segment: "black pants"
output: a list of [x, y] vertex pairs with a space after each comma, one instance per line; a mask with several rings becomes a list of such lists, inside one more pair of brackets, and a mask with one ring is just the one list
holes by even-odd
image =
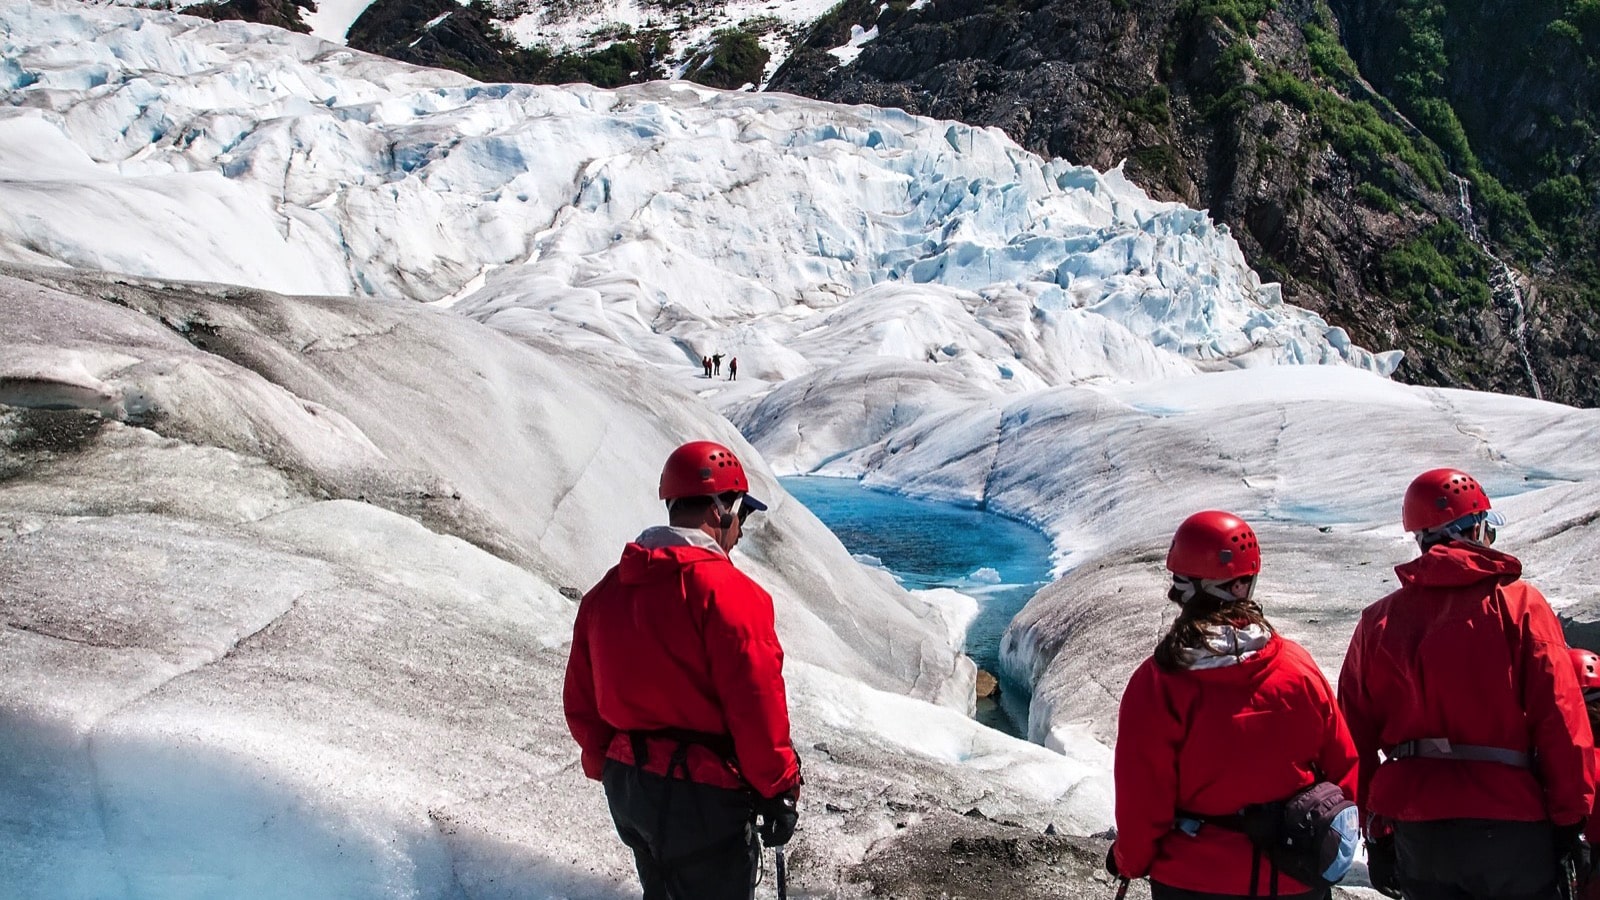
[[678, 779], [668, 779], [613, 760], [606, 761], [602, 779], [612, 817], [622, 840], [633, 852], [645, 900], [752, 900], [759, 870], [760, 846], [755, 834], [753, 799], [748, 792], [725, 789]]
[[1560, 873], [1551, 823], [1545, 822], [1520, 822], [1474, 819], [1454, 819], [1423, 822], [1395, 822], [1395, 841], [1398, 875], [1402, 892], [1408, 900], [1555, 900], [1560, 897]]
[[[1217, 894], [1193, 891], [1164, 884], [1151, 879], [1150, 884], [1152, 900], [1247, 900], [1240, 895]], [[1327, 888], [1315, 891], [1292, 894], [1279, 895], [1279, 900], [1323, 900], [1331, 894]]]

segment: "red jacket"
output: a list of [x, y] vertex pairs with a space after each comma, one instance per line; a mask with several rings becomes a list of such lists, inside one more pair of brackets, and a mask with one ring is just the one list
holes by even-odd
[[[1464, 818], [1575, 823], [1588, 817], [1594, 794], [1593, 744], [1581, 695], [1559, 623], [1540, 592], [1519, 580], [1521, 564], [1507, 554], [1462, 541], [1436, 545], [1414, 561], [1396, 567], [1402, 587], [1365, 610], [1356, 628], [1341, 673], [1339, 698], [1360, 754], [1363, 820], [1372, 812], [1401, 822]], [[1408, 758], [1379, 765], [1379, 752], [1413, 739], [1445, 738], [1457, 744], [1495, 747], [1534, 754], [1536, 768], [1529, 769], [1493, 762]]]
[[[635, 760], [628, 732], [678, 729], [732, 737], [737, 769], [704, 745], [691, 745], [688, 762], [690, 780], [730, 788], [750, 787], [770, 798], [799, 784], [799, 762], [791, 744], [782, 666], [783, 653], [775, 634], [772, 598], [716, 549], [681, 544], [649, 547], [636, 542], [626, 545], [620, 562], [580, 601], [565, 681], [564, 704], [569, 729], [580, 746], [585, 774], [598, 780], [606, 756], [631, 765]], [[663, 773], [678, 742], [654, 738], [649, 744], [646, 770]]]
[[[1125, 878], [1146, 877], [1183, 890], [1244, 896], [1250, 894], [1253, 845], [1243, 833], [1220, 826], [1204, 826], [1193, 836], [1173, 829], [1175, 810], [1212, 815], [1231, 815], [1247, 805], [1284, 799], [1321, 778], [1338, 784], [1353, 800], [1356, 788], [1356, 755], [1328, 682], [1306, 651], [1294, 642], [1275, 635], [1258, 654], [1235, 665], [1218, 668], [1167, 671], [1148, 658], [1132, 676], [1121, 701], [1115, 757], [1116, 866]], [[1280, 874], [1279, 893], [1294, 894], [1311, 888]], [[1264, 896], [1270, 889], [1270, 868], [1264, 860], [1258, 873], [1258, 892]]]

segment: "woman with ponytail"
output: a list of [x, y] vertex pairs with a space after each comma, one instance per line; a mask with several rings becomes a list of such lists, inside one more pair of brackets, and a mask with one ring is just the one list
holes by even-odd
[[1187, 518], [1176, 531], [1166, 561], [1173, 580], [1167, 598], [1179, 607], [1178, 616], [1151, 656], [1134, 673], [1122, 697], [1115, 757], [1117, 836], [1106, 865], [1117, 878], [1150, 878], [1153, 900], [1200, 900], [1254, 896], [1321, 898], [1329, 893], [1325, 884], [1307, 884], [1284, 873], [1240, 828], [1241, 812], [1287, 800], [1319, 782], [1333, 783], [1348, 801], [1356, 797], [1356, 753], [1331, 687], [1306, 650], [1276, 633], [1254, 596], [1262, 558], [1253, 529], [1236, 515], [1210, 510]]

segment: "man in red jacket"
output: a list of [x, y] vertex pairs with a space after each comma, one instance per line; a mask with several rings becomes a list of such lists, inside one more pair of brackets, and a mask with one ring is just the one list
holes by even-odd
[[633, 853], [646, 900], [749, 900], [754, 894], [761, 841], [772, 847], [786, 843], [796, 827], [801, 764], [791, 744], [780, 646], [775, 633], [772, 597], [731, 563], [728, 555], [741, 536], [745, 517], [767, 507], [749, 494], [747, 477], [736, 455], [718, 443], [699, 441], [682, 445], [670, 455], [661, 474], [659, 496], [666, 501], [670, 525], [649, 528], [624, 548], [622, 558], [580, 602], [565, 681], [564, 706], [570, 731], [580, 746], [585, 775], [603, 782], [617, 832]]
[[1520, 580], [1520, 561], [1491, 547], [1500, 518], [1476, 480], [1455, 469], [1435, 469], [1415, 478], [1403, 503], [1403, 526], [1414, 534], [1423, 554], [1396, 569], [1402, 587], [1365, 610], [1352, 638], [1340, 677], [1339, 698], [1360, 757], [1359, 803], [1369, 825], [1374, 860], [1393, 859], [1395, 882], [1377, 887], [1401, 891], [1410, 900], [1557, 897], [1561, 861], [1575, 852], [1594, 795], [1594, 745], [1560, 625], [1541, 593]]

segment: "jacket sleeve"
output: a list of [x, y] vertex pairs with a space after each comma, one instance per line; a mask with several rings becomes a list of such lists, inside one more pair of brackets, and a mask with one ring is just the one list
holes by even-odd
[[[609, 745], [616, 732], [600, 717], [588, 640], [588, 596], [580, 605], [574, 628], [573, 639], [564, 681], [563, 704], [569, 731], [580, 746], [583, 771], [591, 779], [600, 779]], [[595, 590], [601, 590], [607, 582], [603, 581]]]
[[1558, 620], [1541, 594], [1529, 585], [1521, 584], [1527, 595], [1520, 623], [1522, 635], [1523, 706], [1545, 796], [1546, 812], [1551, 821], [1561, 826], [1587, 820], [1591, 812], [1595, 789], [1593, 741], [1582, 694], [1568, 657], [1568, 649]]
[[1369, 704], [1364, 684], [1364, 647], [1368, 622], [1363, 618], [1357, 623], [1341, 669], [1338, 692], [1338, 703], [1353, 746], [1357, 764], [1355, 800], [1360, 808], [1360, 817], [1364, 827], [1369, 818], [1368, 799], [1369, 788], [1380, 763], [1379, 752], [1380, 727]]
[[1114, 849], [1118, 870], [1123, 877], [1134, 879], [1147, 877], [1155, 860], [1160, 839], [1171, 832], [1177, 803], [1177, 759], [1185, 728], [1161, 690], [1158, 671], [1153, 660], [1148, 660], [1135, 672], [1124, 691], [1119, 710], [1118, 733], [1114, 754], [1115, 814], [1117, 833]]
[[742, 775], [763, 797], [772, 797], [797, 787], [800, 782], [799, 761], [791, 743], [785, 684], [782, 676], [783, 653], [775, 632], [775, 616], [771, 596], [737, 571], [716, 580], [708, 606], [704, 637], [711, 677], [731, 735]]

